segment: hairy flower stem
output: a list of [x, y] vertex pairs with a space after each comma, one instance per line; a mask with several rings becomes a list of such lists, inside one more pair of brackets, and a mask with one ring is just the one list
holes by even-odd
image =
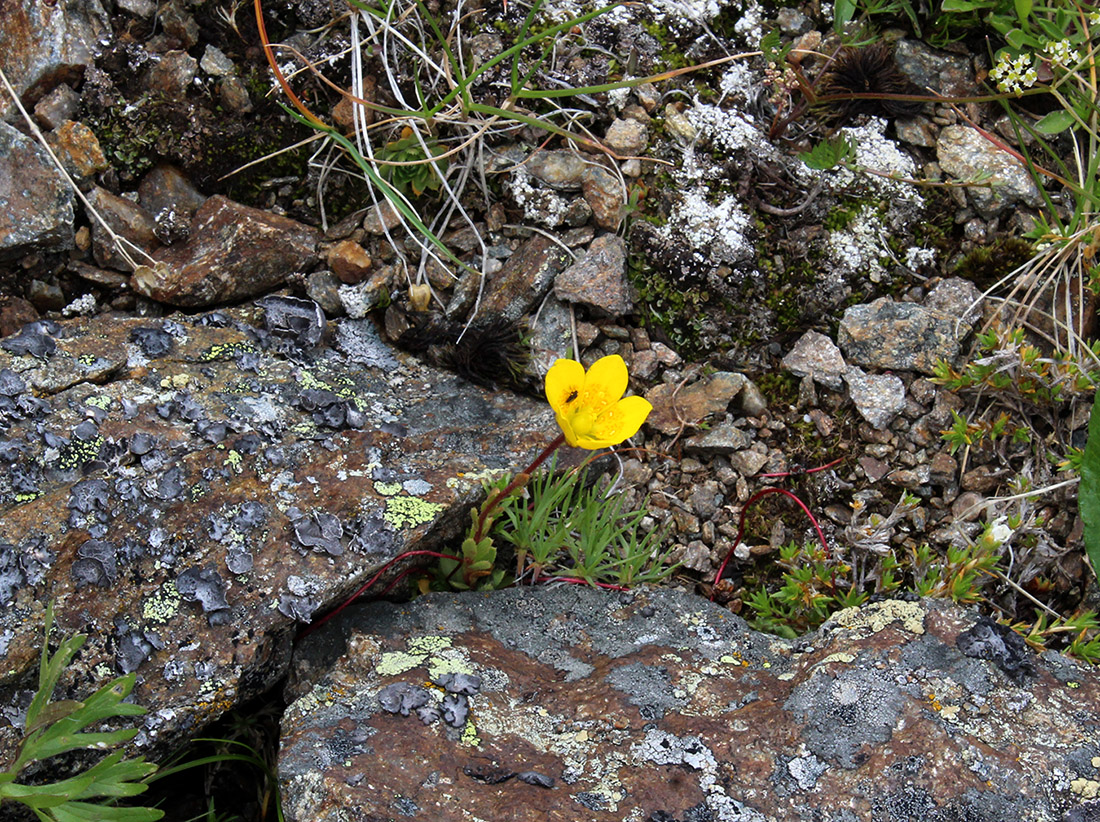
[[484, 537], [491, 520], [489, 516], [499, 503], [516, 491], [525, 486], [531, 476], [565, 441], [565, 433], [560, 433], [539, 455], [524, 471], [516, 475], [504, 489], [491, 495], [482, 508], [473, 537], [476, 542], [480, 542]]

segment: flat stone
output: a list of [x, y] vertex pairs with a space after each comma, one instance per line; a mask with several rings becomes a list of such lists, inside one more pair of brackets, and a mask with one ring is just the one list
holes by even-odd
[[[845, 311], [839, 326], [838, 341], [849, 363], [884, 370], [914, 370], [931, 375], [938, 359], [954, 359], [959, 350], [955, 319], [917, 304], [896, 302], [884, 296], [872, 303], [853, 306]], [[966, 333], [960, 328], [959, 334]]]
[[[112, 232], [124, 238], [150, 254], [160, 245], [156, 235], [156, 223], [152, 216], [139, 205], [131, 200], [116, 195], [98, 186], [89, 191], [88, 199]], [[122, 255], [110, 233], [99, 220], [91, 220], [94, 257], [99, 266], [129, 273], [133, 268]], [[140, 266], [148, 261], [128, 247], [127, 251]]]
[[814, 331], [807, 331], [795, 344], [793, 348], [782, 360], [783, 367], [800, 377], [808, 376], [825, 386], [834, 390], [840, 390], [843, 385], [843, 376], [848, 367], [840, 350], [829, 337]]
[[208, 199], [194, 215], [188, 241], [158, 250], [154, 256], [163, 265], [160, 270], [148, 269], [135, 274], [132, 284], [136, 291], [155, 300], [177, 306], [198, 307], [219, 303], [240, 301], [266, 292], [280, 285], [294, 272], [312, 269], [317, 261], [317, 247], [322, 235], [318, 230], [288, 218], [235, 203], [219, 194]]
[[[18, 377], [7, 381], [10, 405], [0, 424], [5, 460], [0, 489], [0, 703], [17, 705], [37, 671], [44, 607], [54, 599], [59, 632], [85, 631], [90, 637], [65, 679], [67, 697], [82, 698], [118, 672], [138, 672], [133, 701], [148, 709], [130, 750], [161, 756], [238, 703], [263, 691], [284, 676], [297, 627], [334, 606], [405, 550], [439, 546], [468, 521], [467, 509], [483, 497], [482, 478], [525, 466], [558, 431], [547, 404], [506, 392], [489, 393], [449, 373], [433, 369], [384, 345], [370, 321], [339, 321], [328, 328], [335, 350], [320, 342], [323, 329], [305, 325], [312, 302], [269, 298], [264, 305], [191, 316], [71, 320], [36, 327], [0, 342], [0, 366]], [[0, 730], [0, 769], [8, 767], [21, 732], [7, 722]]]
[[67, 120], [73, 120], [80, 104], [80, 96], [67, 83], [61, 83], [35, 104], [34, 109], [34, 115], [39, 125], [48, 130], [54, 129]]
[[607, 146], [618, 154], [637, 155], [645, 150], [648, 140], [648, 130], [644, 124], [633, 119], [625, 119], [615, 118], [605, 133], [604, 142]]
[[861, 416], [877, 430], [885, 429], [889, 424], [905, 406], [905, 389], [901, 379], [893, 375], [869, 375], [853, 365], [846, 373], [845, 378], [851, 398]]
[[[684, 443], [686, 452], [708, 456], [721, 455], [731, 455], [735, 452], [740, 452], [747, 448], [752, 442], [752, 437], [744, 430], [735, 426], [731, 423], [723, 423], [698, 434], [689, 437]], [[756, 454], [749, 450], [748, 454]]]
[[561, 271], [554, 280], [554, 293], [560, 300], [586, 305], [604, 315], [619, 317], [629, 313], [633, 307], [631, 286], [626, 278], [626, 246], [622, 237], [612, 234], [606, 234], [594, 239], [586, 254], [575, 263]]
[[563, 190], [580, 190], [587, 165], [579, 155], [574, 152], [562, 150], [541, 150], [532, 154], [525, 164], [529, 173], [537, 179], [555, 188]]
[[744, 388], [748, 381], [742, 374], [731, 372], [717, 372], [678, 389], [672, 385], [664, 383], [653, 387], [644, 396], [653, 406], [653, 410], [647, 420], [646, 424], [667, 435], [673, 435], [688, 427], [696, 426], [712, 414], [723, 413]]
[[74, 247], [73, 191], [53, 165], [44, 149], [8, 124], [0, 121], [0, 260], [17, 258], [33, 251], [62, 251]]
[[1042, 195], [1023, 163], [985, 138], [973, 127], [953, 124], [942, 129], [937, 142], [937, 159], [944, 172], [961, 181], [983, 180], [982, 185], [967, 185], [966, 191], [968, 199], [983, 218], [989, 220], [1019, 203], [1037, 208], [1043, 204]]
[[[742, 619], [699, 597], [666, 589], [616, 594], [576, 585], [553, 589], [521, 588], [474, 595], [430, 594], [400, 608], [382, 602], [355, 608], [298, 646], [278, 763], [287, 822], [335, 821], [351, 807], [365, 819], [498, 820], [698, 820], [855, 822], [859, 820], [966, 819], [972, 822], [1065, 822], [1067, 809], [1088, 810], [1087, 780], [1096, 775], [1094, 725], [1100, 721], [1100, 681], [1095, 670], [1055, 654], [1037, 656], [1009, 632], [950, 602], [889, 600], [839, 612], [820, 630], [793, 643], [751, 631]], [[458, 675], [464, 688], [460, 700], [454, 692]]]
[[[541, 379], [558, 358], [566, 357], [571, 351], [573, 347], [571, 314], [570, 307], [550, 294], [545, 299], [529, 332], [531, 355], [531, 371]], [[645, 379], [639, 374], [636, 361], [629, 371], [636, 379]]]
[[625, 215], [624, 189], [619, 179], [601, 166], [588, 165], [585, 169], [582, 182], [582, 188], [585, 200], [592, 209], [593, 218], [599, 227], [612, 232], [617, 231]]
[[94, 175], [108, 168], [108, 162], [93, 131], [83, 123], [72, 121], [65, 121], [47, 135], [47, 141], [64, 168], [83, 189], [84, 183]]
[[510, 322], [517, 322], [526, 315], [546, 296], [559, 274], [569, 262], [570, 256], [558, 244], [543, 234], [536, 234], [506, 260], [500, 270], [493, 274], [486, 285], [481, 304], [485, 317], [501, 317]]
[[[46, 94], [61, 83], [77, 87], [86, 68], [92, 65], [98, 53], [110, 43], [113, 36], [109, 17], [99, 0], [82, 0], [78, 2], [57, 2], [53, 0], [9, 0], [4, 3], [0, 17], [0, 52], [4, 57], [4, 73], [26, 106], [32, 107]], [[7, 118], [14, 108], [6, 91], [0, 97], [0, 118]]]

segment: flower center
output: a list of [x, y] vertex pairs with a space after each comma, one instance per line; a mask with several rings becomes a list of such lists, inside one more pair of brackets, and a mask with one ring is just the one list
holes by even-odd
[[572, 418], [571, 423], [575, 434], [579, 436], [585, 436], [590, 433], [595, 423], [595, 415], [587, 408], [582, 407], [576, 412]]

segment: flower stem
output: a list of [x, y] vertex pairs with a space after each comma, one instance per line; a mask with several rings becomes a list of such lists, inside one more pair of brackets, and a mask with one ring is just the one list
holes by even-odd
[[565, 441], [564, 433], [560, 433], [538, 456], [524, 471], [516, 475], [503, 490], [489, 497], [482, 509], [478, 519], [474, 535], [475, 543], [484, 538], [489, 516], [501, 501], [526, 484], [531, 474], [541, 466]]

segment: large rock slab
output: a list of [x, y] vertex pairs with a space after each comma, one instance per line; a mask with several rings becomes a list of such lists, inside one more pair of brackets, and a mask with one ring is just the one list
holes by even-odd
[[1100, 772], [1100, 678], [1053, 652], [1036, 658], [1019, 638], [951, 603], [890, 600], [840, 612], [818, 631], [793, 644], [755, 632], [731, 613], [687, 593], [661, 589], [620, 594], [575, 588], [510, 590], [476, 595], [431, 595], [399, 608], [384, 603], [362, 606], [299, 646], [288, 696], [279, 766], [287, 820], [317, 822], [351, 819], [494, 820], [720, 820], [724, 822], [834, 822], [924, 820], [1064, 822], [1095, 818]]
[[[44, 607], [55, 599], [59, 629], [91, 635], [66, 684], [74, 694], [86, 694], [120, 672], [137, 671], [135, 701], [148, 708], [136, 745], [155, 755], [284, 675], [292, 639], [299, 626], [341, 601], [388, 561], [407, 549], [435, 547], [467, 524], [466, 508], [482, 496], [481, 478], [525, 466], [557, 431], [546, 404], [509, 394], [492, 394], [387, 349], [367, 321], [347, 321], [327, 329], [337, 348], [321, 343], [320, 311], [308, 301], [269, 298], [262, 313], [258, 307], [196, 316], [37, 323], [0, 342], [0, 706], [25, 705], [41, 642]], [[0, 728], [0, 770], [10, 761], [17, 728]]]
[[72, 248], [74, 240], [73, 192], [54, 166], [45, 150], [34, 141], [7, 124], [0, 121], [0, 260], [13, 259], [35, 250], [60, 251]]

